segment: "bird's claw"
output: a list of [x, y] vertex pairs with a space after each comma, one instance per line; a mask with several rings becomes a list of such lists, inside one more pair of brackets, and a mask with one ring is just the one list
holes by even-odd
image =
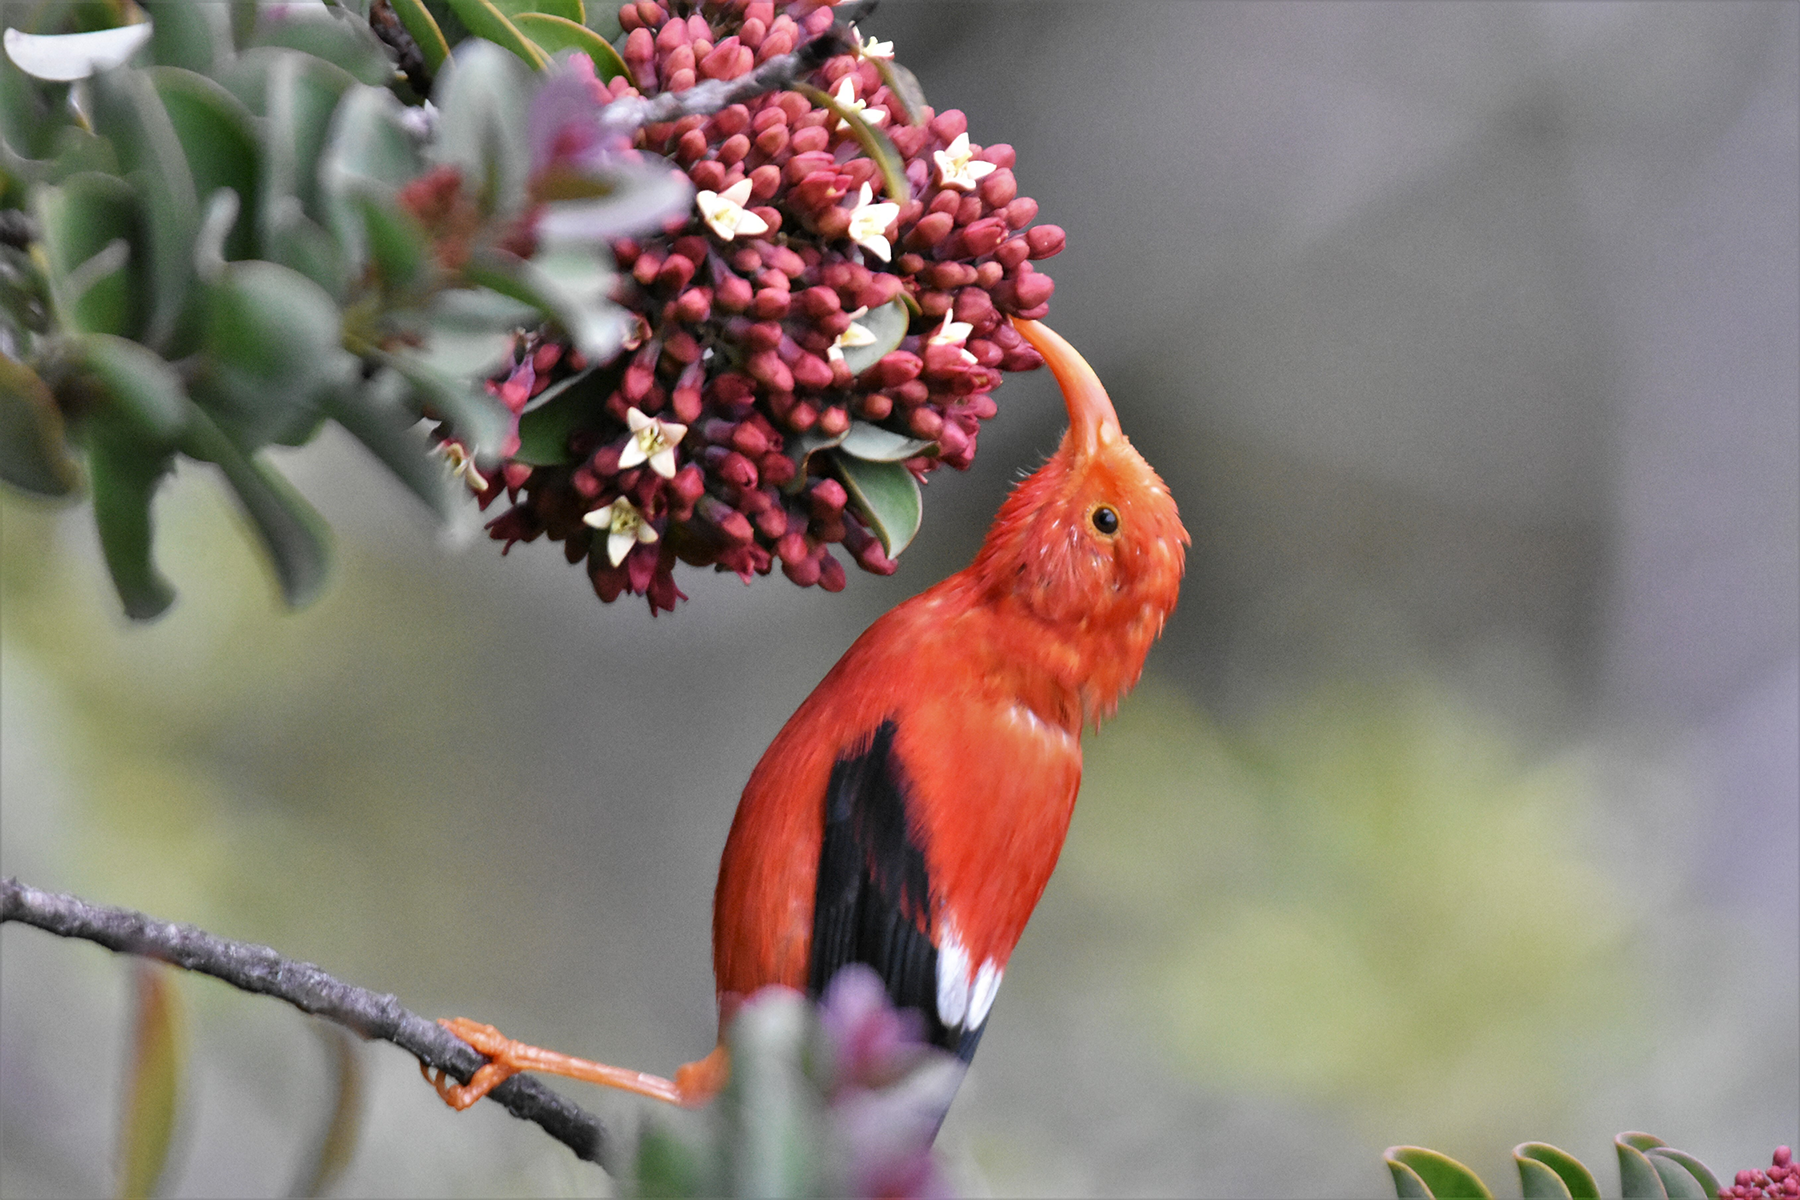
[[464, 1018], [440, 1018], [438, 1024], [491, 1060], [476, 1070], [468, 1084], [458, 1084], [443, 1068], [430, 1068], [421, 1060], [421, 1073], [447, 1105], [458, 1111], [464, 1111], [523, 1068], [510, 1061], [510, 1049], [518, 1044], [493, 1027]]

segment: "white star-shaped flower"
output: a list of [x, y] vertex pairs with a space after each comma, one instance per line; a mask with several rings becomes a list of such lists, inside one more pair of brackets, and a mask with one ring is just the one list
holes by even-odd
[[620, 498], [583, 515], [583, 523], [595, 529], [603, 529], [608, 532], [607, 547], [608, 558], [613, 566], [618, 566], [636, 543], [652, 543], [658, 540], [659, 534], [646, 520], [641, 512], [626, 499]]
[[449, 463], [453, 477], [462, 479], [473, 492], [484, 493], [489, 486], [487, 481], [478, 471], [473, 458], [459, 442], [447, 441], [437, 446], [437, 452], [443, 455]]
[[973, 191], [980, 180], [997, 169], [994, 164], [974, 159], [966, 131], [957, 136], [946, 150], [933, 152], [941, 186], [964, 191]]
[[978, 361], [975, 355], [966, 349], [966, 341], [972, 331], [972, 324], [954, 321], [949, 313], [946, 313], [943, 322], [938, 329], [927, 337], [927, 345], [949, 345], [958, 347], [965, 362], [972, 364]]
[[765, 221], [745, 207], [754, 185], [747, 176], [721, 193], [705, 190], [697, 191], [696, 204], [706, 222], [718, 236], [727, 241], [735, 239], [738, 235], [755, 236], [768, 232], [769, 227]]
[[654, 472], [664, 478], [673, 479], [676, 473], [674, 448], [682, 439], [687, 431], [686, 425], [650, 417], [633, 406], [626, 413], [632, 437], [620, 454], [619, 467], [625, 469], [636, 466], [647, 461]]
[[884, 231], [897, 219], [900, 206], [893, 202], [872, 203], [872, 188], [865, 182], [861, 187], [857, 204], [852, 212], [847, 236], [853, 241], [879, 256], [884, 262], [891, 261], [891, 248]]
[[892, 41], [884, 42], [871, 39], [866, 42], [853, 22], [851, 29], [857, 55], [862, 58], [872, 60], [892, 60], [894, 56], [894, 47]]
[[[869, 109], [864, 101], [855, 96], [855, 82], [852, 76], [847, 74], [842, 79], [838, 89], [833, 98], [838, 105], [861, 116], [870, 126], [879, 126], [885, 123], [888, 117], [887, 111], [881, 108]], [[848, 128], [848, 122], [840, 118], [836, 126], [839, 130]]]
[[868, 310], [865, 305], [848, 314], [851, 323], [837, 337], [827, 351], [828, 361], [836, 362], [844, 359], [843, 350], [873, 344], [876, 340], [873, 334], [865, 327], [856, 323], [857, 319], [865, 315]]

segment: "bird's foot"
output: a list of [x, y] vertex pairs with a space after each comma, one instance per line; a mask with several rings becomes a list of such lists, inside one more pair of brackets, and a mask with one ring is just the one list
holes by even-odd
[[613, 1087], [685, 1107], [696, 1107], [709, 1101], [723, 1085], [729, 1070], [723, 1046], [697, 1062], [686, 1064], [677, 1071], [675, 1080], [589, 1061], [516, 1041], [490, 1026], [464, 1018], [439, 1019], [439, 1024], [490, 1059], [465, 1084], [458, 1084], [441, 1070], [429, 1070], [421, 1063], [421, 1071], [446, 1103], [461, 1112], [514, 1074], [531, 1070]]

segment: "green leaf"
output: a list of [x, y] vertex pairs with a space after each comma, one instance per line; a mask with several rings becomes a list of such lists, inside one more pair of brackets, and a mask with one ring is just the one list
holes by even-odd
[[470, 279], [530, 305], [561, 326], [581, 352], [593, 363], [607, 363], [617, 354], [629, 323], [629, 314], [608, 296], [616, 277], [594, 248], [547, 249], [528, 261], [496, 250], [476, 255], [465, 270]]
[[578, 23], [583, 22], [585, 17], [583, 0], [493, 0], [494, 5], [510, 20], [516, 23], [519, 16], [542, 15], [551, 15]]
[[318, 1197], [328, 1193], [347, 1167], [356, 1150], [364, 1103], [364, 1082], [358, 1042], [343, 1027], [316, 1020], [311, 1026], [326, 1048], [330, 1060], [333, 1082], [331, 1107], [312, 1149], [302, 1162], [300, 1171], [288, 1195], [295, 1197]]
[[161, 615], [174, 600], [175, 591], [151, 560], [152, 526], [150, 506], [155, 491], [173, 463], [173, 452], [148, 453], [140, 439], [109, 421], [96, 421], [88, 440], [89, 475], [95, 520], [105, 563], [128, 617], [145, 621]]
[[424, 162], [402, 122], [400, 104], [387, 90], [360, 86], [350, 91], [338, 105], [319, 172], [333, 227], [344, 250], [350, 274], [360, 276], [371, 254], [385, 258], [382, 271], [390, 282], [403, 285], [412, 282], [430, 256], [429, 238], [418, 222], [397, 203], [399, 189], [424, 172]]
[[870, 462], [899, 462], [933, 450], [937, 443], [933, 440], [909, 437], [860, 420], [853, 420], [848, 432], [838, 444], [842, 453]]
[[[343, 95], [357, 85], [354, 77], [324, 60], [286, 48], [265, 48], [243, 56], [239, 61], [259, 67], [264, 78], [260, 99], [267, 126], [263, 141], [266, 157], [261, 210], [263, 257], [281, 261], [272, 250], [283, 225], [291, 221], [293, 215], [284, 201], [296, 198], [304, 215], [321, 224], [329, 219], [321, 203], [321, 187], [318, 168], [329, 136], [333, 114]], [[257, 103], [241, 89], [234, 89], [254, 111]]]
[[254, 260], [226, 265], [217, 282], [207, 287], [202, 342], [205, 366], [195, 385], [196, 396], [239, 444], [252, 451], [274, 440], [297, 445], [317, 426], [324, 400], [352, 381], [356, 360], [342, 347], [342, 315], [330, 296], [308, 278], [275, 263]]
[[515, 27], [551, 56], [568, 49], [586, 54], [593, 63], [600, 79], [609, 80], [625, 72], [623, 60], [608, 42], [582, 24], [559, 15], [527, 12], [512, 17]]
[[0, 68], [0, 152], [9, 171], [18, 170], [14, 163], [51, 158], [58, 135], [73, 122], [73, 113], [68, 104], [69, 84], [37, 79], [20, 70]]
[[457, 167], [483, 214], [512, 213], [524, 204], [530, 150], [520, 132], [525, 126], [525, 108], [534, 85], [528, 72], [515, 57], [489, 42], [474, 40], [464, 44], [436, 78], [433, 98], [440, 112], [437, 141], [433, 149], [434, 161]]
[[322, 592], [329, 576], [328, 532], [323, 518], [272, 468], [245, 453], [218, 425], [197, 408], [182, 448], [193, 457], [218, 464], [256, 532], [273, 565], [285, 602], [296, 609], [307, 605]]
[[1433, 1197], [1437, 1200], [1492, 1200], [1492, 1194], [1475, 1173], [1459, 1162], [1440, 1153], [1422, 1147], [1394, 1146], [1385, 1151], [1384, 1157], [1394, 1178], [1397, 1194], [1402, 1197]]
[[[522, 34], [491, 0], [448, 0], [449, 6], [475, 36], [508, 50], [535, 70], [545, 70], [549, 60], [543, 51]], [[469, 52], [465, 49], [455, 58], [459, 63], [463, 54]]]
[[256, 41], [261, 45], [294, 49], [332, 63], [345, 70], [363, 84], [382, 87], [394, 77], [395, 67], [386, 49], [367, 24], [344, 9], [322, 5], [311, 7], [295, 5], [283, 9], [278, 17], [264, 16], [257, 27]]
[[444, 371], [431, 362], [407, 353], [397, 353], [377, 350], [371, 356], [393, 369], [409, 385], [412, 403], [436, 418], [448, 422], [476, 459], [490, 460], [497, 457], [501, 441], [510, 425], [510, 413], [488, 393], [480, 380]]
[[1693, 1155], [1665, 1145], [1649, 1149], [1645, 1152], [1648, 1159], [1658, 1172], [1670, 1197], [1688, 1200], [1712, 1200], [1720, 1190], [1719, 1182], [1709, 1169]]
[[664, 1119], [653, 1114], [641, 1127], [632, 1169], [636, 1196], [647, 1198], [683, 1198], [719, 1195], [723, 1191], [707, 1170], [701, 1151], [680, 1137]]
[[142, 243], [140, 215], [131, 186], [115, 176], [83, 172], [69, 176], [58, 186], [37, 189], [35, 207], [45, 256], [50, 296], [60, 324], [71, 330], [132, 336], [142, 331], [142, 290], [148, 268], [141, 257], [135, 262], [131, 246]]
[[723, 1194], [746, 1196], [805, 1196], [818, 1194], [819, 1150], [816, 1133], [824, 1126], [818, 1095], [801, 1070], [810, 1009], [798, 994], [771, 989], [745, 1003], [728, 1031], [732, 1066], [731, 1076], [718, 1107], [725, 1124], [727, 1187]]
[[848, 493], [849, 505], [879, 539], [889, 558], [898, 558], [916, 533], [922, 520], [922, 501], [918, 483], [909, 470], [896, 462], [870, 462], [844, 455], [839, 447], [831, 452], [834, 466]]
[[192, 251], [199, 220], [199, 201], [179, 137], [147, 73], [136, 71], [109, 71], [96, 76], [90, 83], [95, 131], [112, 142], [130, 183], [138, 190], [143, 206], [150, 287], [142, 340], [154, 349], [166, 349], [175, 336], [193, 281]]
[[846, 438], [847, 432], [834, 435], [823, 433], [815, 430], [786, 437], [784, 443], [785, 452], [795, 462], [795, 475], [783, 489], [790, 494], [798, 494], [809, 481], [808, 471], [809, 461], [814, 454], [837, 446]]
[[1665, 1145], [1660, 1140], [1648, 1134], [1627, 1132], [1619, 1134], [1614, 1140], [1619, 1162], [1622, 1194], [1625, 1200], [1667, 1200], [1668, 1192], [1658, 1171], [1644, 1154], [1645, 1150]]
[[603, 411], [606, 397], [616, 383], [616, 372], [591, 369], [552, 386], [536, 397], [519, 418], [520, 446], [513, 459], [532, 465], [563, 465], [570, 461], [568, 438], [576, 430], [592, 426]]
[[134, 964], [135, 1006], [127, 1088], [127, 1099], [120, 1139], [120, 1196], [130, 1198], [154, 1196], [165, 1169], [176, 1123], [185, 1049], [178, 1002], [168, 968], [139, 959]]
[[152, 11], [155, 26], [150, 45], [150, 59], [153, 63], [209, 74], [223, 57], [229, 57], [231, 50], [228, 12], [215, 3], [201, 4], [191, 0], [161, 0]]
[[181, 145], [192, 176], [195, 195], [203, 201], [225, 186], [238, 193], [242, 211], [253, 215], [239, 221], [223, 247], [223, 257], [229, 260], [248, 258], [255, 254], [255, 205], [259, 198], [260, 150], [255, 130], [255, 119], [243, 103], [215, 81], [189, 71], [171, 67], [156, 67], [149, 72]]
[[907, 335], [910, 319], [910, 315], [904, 304], [896, 299], [864, 315], [855, 322], [871, 334], [875, 340], [871, 344], [843, 348], [844, 362], [853, 375], [860, 375], [875, 365], [882, 357], [898, 348]]
[[80, 484], [80, 474], [67, 449], [62, 416], [48, 387], [28, 366], [0, 354], [0, 479], [31, 494], [50, 497], [67, 496]]
[[174, 446], [187, 430], [192, 410], [178, 375], [161, 357], [137, 342], [107, 334], [92, 334], [82, 337], [74, 346], [74, 357], [101, 388], [109, 402], [103, 408], [103, 413], [117, 418], [129, 429], [136, 444], [160, 451]]
[[874, 59], [874, 64], [883, 82], [902, 106], [904, 122], [910, 125], [920, 124], [926, 102], [922, 87], [912, 71], [891, 59]]
[[289, 196], [275, 202], [272, 211], [263, 212], [263, 227], [260, 233], [262, 257], [299, 273], [340, 302], [346, 299], [351, 279], [341, 243], [318, 223], [304, 214], [299, 199]]
[[327, 414], [361, 442], [397, 479], [427, 505], [440, 520], [448, 520], [457, 507], [458, 489], [453, 486], [442, 459], [432, 453], [426, 440], [414, 430], [419, 414], [404, 403], [410, 389], [392, 370], [383, 370], [361, 387], [348, 389], [327, 404]]
[[1573, 1200], [1598, 1200], [1599, 1190], [1594, 1177], [1578, 1159], [1557, 1147], [1542, 1142], [1527, 1142], [1514, 1147], [1513, 1154], [1519, 1169], [1525, 1197], [1567, 1197]]
[[449, 46], [442, 31], [421, 0], [390, 0], [392, 8], [406, 30], [417, 45], [428, 70], [435, 75], [450, 54]]
[[798, 83], [792, 87], [818, 106], [828, 110], [847, 126], [848, 130], [881, 173], [884, 193], [894, 202], [905, 206], [912, 198], [911, 185], [905, 174], [905, 161], [887, 135], [866, 120], [859, 112], [839, 103], [833, 96], [811, 85]]

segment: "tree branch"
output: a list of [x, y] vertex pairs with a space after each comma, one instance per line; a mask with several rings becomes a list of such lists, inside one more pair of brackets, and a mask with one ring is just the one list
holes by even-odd
[[[189, 925], [163, 921], [132, 910], [97, 905], [69, 895], [40, 891], [10, 877], [0, 880], [0, 923], [18, 921], [60, 936], [92, 941], [115, 951], [153, 958], [219, 979], [240, 989], [281, 999], [304, 1011], [346, 1027], [364, 1037], [387, 1041], [416, 1056], [425, 1066], [442, 1069], [464, 1082], [486, 1061], [477, 1051], [436, 1024], [404, 1008], [393, 995], [375, 993], [339, 981], [312, 964], [287, 959], [269, 947], [217, 937]], [[515, 1075], [488, 1095], [519, 1119], [534, 1122], [584, 1160], [600, 1163], [606, 1136], [597, 1118], [533, 1079]]]

